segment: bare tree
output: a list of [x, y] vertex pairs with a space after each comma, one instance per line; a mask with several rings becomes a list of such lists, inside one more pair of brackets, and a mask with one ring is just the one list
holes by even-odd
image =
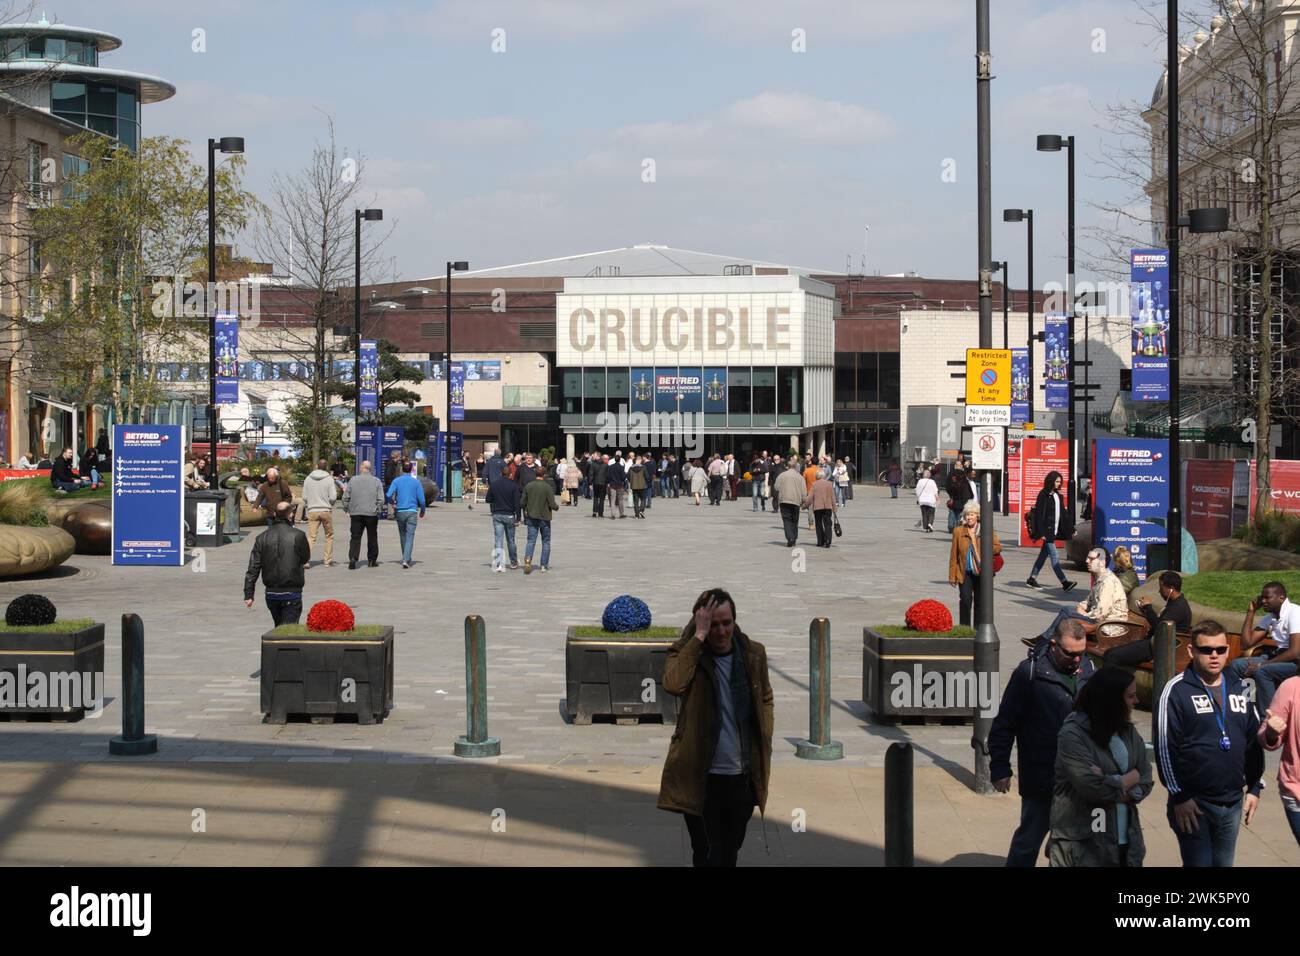
[[[352, 292], [355, 263], [354, 254], [355, 210], [361, 207], [363, 158], [350, 156], [337, 145], [333, 119], [326, 115], [326, 141], [315, 143], [309, 163], [296, 174], [273, 176], [270, 197], [271, 218], [257, 239], [260, 258], [274, 263], [286, 262], [289, 284], [284, 293], [290, 301], [290, 310], [303, 317], [299, 323], [288, 318], [275, 331], [279, 341], [274, 351], [294, 357], [303, 371], [293, 377], [305, 386], [310, 407], [311, 460], [321, 456], [321, 438], [330, 415], [328, 403], [334, 358], [352, 353], [350, 333], [340, 349], [333, 328], [352, 325]], [[368, 235], [362, 251], [363, 277], [374, 264], [385, 264], [379, 255], [385, 236]]]

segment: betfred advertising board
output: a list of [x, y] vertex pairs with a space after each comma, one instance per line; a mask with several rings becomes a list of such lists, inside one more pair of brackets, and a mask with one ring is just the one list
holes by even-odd
[[1093, 541], [1113, 554], [1115, 548], [1121, 544], [1129, 548], [1139, 580], [1145, 580], [1147, 573], [1147, 556], [1152, 546], [1166, 544], [1168, 539], [1166, 525], [1169, 506], [1169, 464], [1167, 440], [1129, 439], [1098, 439], [1094, 444], [1094, 480]]
[[[1300, 461], [1284, 460], [1272, 460], [1269, 465], [1271, 510], [1300, 514]], [[1255, 512], [1257, 489], [1257, 479], [1256, 462], [1252, 460], [1250, 464], [1249, 484], [1250, 488], [1250, 513], [1253, 517]]]
[[1043, 488], [1045, 479], [1050, 472], [1057, 471], [1066, 479], [1060, 487], [1064, 505], [1069, 508], [1068, 453], [1068, 441], [1063, 439], [1049, 439], [1025, 438], [1020, 444], [1020, 478], [1019, 485], [1021, 496], [1018, 511], [1020, 515], [1019, 529], [1021, 546], [1033, 546], [1042, 542], [1030, 539], [1023, 517], [1036, 506], [1038, 492]]
[[1230, 537], [1232, 533], [1233, 487], [1235, 461], [1229, 460], [1190, 459], [1186, 462], [1185, 493], [1185, 527], [1197, 542]]

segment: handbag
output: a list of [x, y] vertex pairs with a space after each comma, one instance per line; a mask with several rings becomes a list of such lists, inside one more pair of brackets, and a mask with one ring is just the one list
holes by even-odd
[[993, 560], [993, 567], [995, 575], [1003, 569], [1004, 561], [1001, 554], [995, 554]]
[[833, 523], [834, 533], [836, 537], [842, 536], [842, 528], [837, 515], [833, 513]]
[[570, 503], [571, 499], [569, 490], [567, 488], [562, 491], [560, 498], [560, 503], [567, 505]]

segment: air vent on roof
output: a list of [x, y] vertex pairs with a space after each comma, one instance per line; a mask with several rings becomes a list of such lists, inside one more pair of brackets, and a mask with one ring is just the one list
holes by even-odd
[[426, 321], [420, 323], [420, 336], [424, 338], [445, 338], [446, 324], [445, 320], [442, 321]]
[[534, 339], [552, 339], [555, 331], [553, 323], [545, 322], [521, 322], [518, 327], [520, 337]]
[[742, 264], [730, 264], [723, 267], [723, 276], [753, 275], [753, 266]]
[[615, 265], [608, 265], [604, 266], [596, 266], [587, 273], [587, 277], [592, 277], [609, 276], [614, 277], [621, 276], [621, 266]]

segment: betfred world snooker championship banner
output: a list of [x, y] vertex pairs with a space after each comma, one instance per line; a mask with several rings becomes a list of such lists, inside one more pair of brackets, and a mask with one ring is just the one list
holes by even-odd
[[1132, 397], [1134, 401], [1169, 401], [1170, 367], [1168, 344], [1169, 318], [1169, 252], [1165, 249], [1133, 249], [1131, 253], [1130, 303], [1132, 326]]
[[1094, 444], [1094, 482], [1093, 541], [1113, 554], [1116, 546], [1123, 545], [1129, 549], [1139, 580], [1145, 580], [1147, 573], [1147, 558], [1151, 545], [1167, 543], [1167, 516], [1169, 508], [1169, 464], [1167, 440], [1133, 439], [1097, 439]]

